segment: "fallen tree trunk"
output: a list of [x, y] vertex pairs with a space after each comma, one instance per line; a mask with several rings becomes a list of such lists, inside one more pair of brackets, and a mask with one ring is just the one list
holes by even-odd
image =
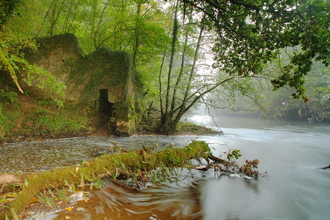
[[48, 189], [55, 189], [63, 186], [78, 185], [87, 180], [91, 182], [99, 180], [99, 178], [110, 174], [116, 178], [120, 173], [133, 174], [134, 172], [149, 171], [162, 167], [182, 167], [189, 166], [190, 164], [189, 160], [194, 158], [197, 159], [203, 158], [207, 159], [211, 154], [210, 148], [208, 146], [205, 142], [195, 141], [183, 148], [167, 148], [158, 152], [154, 153], [147, 149], [128, 153], [106, 155], [92, 160], [81, 165], [67, 167], [57, 168], [51, 170], [38, 172], [34, 175], [29, 176], [22, 180], [23, 184], [23, 188], [11, 205], [5, 212], [0, 214], [0, 219], [4, 219], [6, 215], [8, 216], [12, 216], [16, 213], [21, 213], [24, 208], [29, 205], [38, 192]]

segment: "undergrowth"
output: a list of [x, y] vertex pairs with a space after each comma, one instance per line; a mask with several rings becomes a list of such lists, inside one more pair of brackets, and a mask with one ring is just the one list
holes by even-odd
[[28, 118], [26, 118], [22, 127], [26, 135], [41, 136], [48, 136], [52, 135], [65, 134], [71, 132], [78, 131], [81, 127], [81, 126], [78, 122], [68, 120], [66, 117], [61, 114], [52, 112], [48, 112], [44, 110], [37, 110], [31, 114]]
[[19, 140], [20, 137], [52, 137], [74, 135], [79, 131], [87, 126], [90, 116], [90, 110], [85, 107], [69, 103], [65, 103], [62, 107], [59, 107], [56, 101], [48, 99], [41, 99], [43, 98], [35, 99], [30, 97], [28, 91], [24, 95], [19, 93], [11, 86], [3, 85], [5, 86], [0, 87], [0, 141], [13, 140]]

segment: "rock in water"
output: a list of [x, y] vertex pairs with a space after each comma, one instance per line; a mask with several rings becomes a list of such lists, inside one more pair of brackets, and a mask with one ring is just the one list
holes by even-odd
[[240, 177], [240, 175], [236, 173], [232, 174], [230, 174], [229, 177]]
[[0, 176], [0, 185], [3, 185], [11, 183], [21, 183], [22, 181], [22, 180], [18, 178], [13, 175], [9, 174], [4, 174]]
[[9, 174], [4, 174], [0, 176], [0, 185], [2, 185], [2, 186], [0, 190], [1, 193], [4, 187], [5, 186], [10, 183], [21, 183], [22, 181], [22, 180], [18, 178], [13, 175]]

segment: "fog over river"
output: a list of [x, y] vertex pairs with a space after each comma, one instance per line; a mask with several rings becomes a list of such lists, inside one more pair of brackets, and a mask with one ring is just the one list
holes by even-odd
[[[127, 204], [126, 212], [135, 214], [140, 212], [149, 219], [191, 219], [222, 220], [291, 219], [302, 220], [306, 219], [321, 220], [330, 219], [330, 170], [318, 169], [330, 164], [330, 125], [312, 124], [303, 122], [297, 123], [266, 121], [242, 117], [236, 118], [227, 116], [214, 118], [215, 122], [224, 133], [223, 135], [209, 136], [134, 136], [126, 138], [112, 137], [91, 137], [75, 138], [6, 144], [0, 147], [0, 173], [22, 171], [45, 170], [59, 166], [77, 164], [101, 154], [110, 146], [112, 141], [124, 149], [131, 150], [141, 149], [141, 145], [152, 145], [157, 142], [162, 146], [172, 144], [177, 147], [181, 147], [193, 140], [205, 140], [213, 149], [214, 155], [220, 155], [229, 148], [234, 149], [240, 149], [243, 156], [238, 162], [242, 163], [247, 159], [260, 159], [259, 172], [269, 172], [264, 178], [249, 180], [224, 176], [216, 177], [212, 168], [205, 172], [201, 171], [184, 172], [177, 177], [158, 185], [149, 187], [141, 192], [137, 192], [131, 189], [123, 183], [105, 182], [104, 187], [92, 194], [92, 198], [97, 198], [101, 201], [98, 208], [84, 210], [84, 219], [93, 219], [94, 213], [103, 213], [106, 217], [108, 209], [112, 209], [123, 204]], [[212, 117], [203, 115], [194, 115], [186, 120], [211, 127], [215, 127]], [[110, 215], [106, 219], [113, 219]], [[114, 190], [117, 196], [113, 196]]]

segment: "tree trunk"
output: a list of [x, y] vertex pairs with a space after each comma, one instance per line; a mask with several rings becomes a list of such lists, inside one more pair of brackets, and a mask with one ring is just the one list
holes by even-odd
[[169, 114], [168, 115], [170, 104], [170, 97], [171, 93], [170, 92], [171, 88], [172, 74], [174, 62], [174, 58], [176, 51], [176, 45], [178, 34], [179, 25], [178, 24], [178, 17], [177, 19], [178, 13], [178, 1], [176, 1], [175, 11], [174, 13], [174, 17], [173, 32], [172, 37], [171, 54], [169, 64], [169, 68], [167, 78], [166, 94], [165, 103], [165, 107], [162, 106], [160, 107], [164, 109], [164, 115], [162, 115], [162, 119], [163, 117], [166, 123], [167, 123]]
[[137, 56], [140, 45], [140, 30], [139, 30], [141, 27], [140, 20], [141, 6], [141, 2], [138, 2], [137, 5], [136, 17], [135, 32], [135, 43], [133, 53], [133, 65], [136, 67], [137, 64], [136, 63]]
[[[181, 63], [181, 70], [178, 77], [172, 93], [171, 107], [168, 112], [168, 99], [166, 103], [165, 112], [162, 112], [161, 119], [161, 124], [158, 131], [162, 134], [169, 135], [173, 134], [181, 118], [193, 105], [198, 99], [193, 100], [195, 96], [188, 96], [191, 92], [191, 88], [193, 87], [193, 79], [195, 75], [195, 67], [197, 62], [198, 54], [200, 46], [203, 36], [204, 26], [202, 26], [199, 35], [194, 55], [193, 62], [189, 76], [189, 78], [184, 90], [184, 97], [178, 107], [176, 100], [178, 99], [177, 95], [177, 91], [179, 86], [181, 82], [181, 78], [183, 74], [184, 63], [187, 43], [188, 41], [188, 35], [186, 35], [183, 53]], [[167, 99], [170, 93], [168, 89], [172, 89], [168, 87], [167, 90]], [[170, 75], [167, 77], [172, 78]], [[168, 85], [170, 82], [168, 80]], [[174, 46], [176, 45], [172, 45], [172, 47]], [[175, 30], [175, 24], [174, 27]]]
[[174, 125], [172, 120], [173, 118], [170, 114], [170, 113], [166, 112], [168, 113], [164, 113], [161, 118], [161, 123], [158, 129], [159, 134], [170, 135], [174, 134], [176, 128], [176, 124]]

